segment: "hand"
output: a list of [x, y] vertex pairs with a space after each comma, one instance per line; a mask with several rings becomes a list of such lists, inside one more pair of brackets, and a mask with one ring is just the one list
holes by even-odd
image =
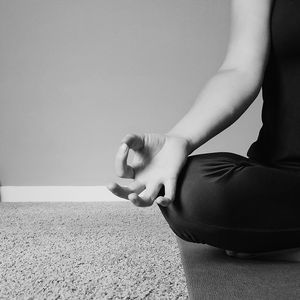
[[[169, 135], [149, 133], [140, 135], [136, 134], [128, 134], [122, 140], [115, 159], [115, 169], [118, 176], [122, 178], [131, 178], [134, 180], [127, 186], [122, 186], [116, 183], [112, 183], [106, 186], [116, 196], [130, 200], [134, 205], [142, 207], [151, 206], [154, 201], [163, 206], [168, 206], [174, 199], [175, 195], [177, 178], [179, 173], [186, 161], [188, 154], [188, 142], [185, 138]], [[127, 164], [128, 155], [130, 148], [134, 153], [132, 165]], [[158, 196], [160, 190], [164, 185], [165, 196]]]

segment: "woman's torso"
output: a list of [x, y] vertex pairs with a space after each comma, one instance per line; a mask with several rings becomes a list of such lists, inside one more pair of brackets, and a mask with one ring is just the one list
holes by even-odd
[[275, 166], [290, 168], [300, 171], [300, 0], [274, 0], [272, 10], [270, 28], [271, 40], [270, 51], [262, 85], [263, 106], [262, 113], [262, 119], [263, 125], [260, 130], [258, 138], [250, 147], [247, 153], [248, 157], [253, 158], [261, 162]]

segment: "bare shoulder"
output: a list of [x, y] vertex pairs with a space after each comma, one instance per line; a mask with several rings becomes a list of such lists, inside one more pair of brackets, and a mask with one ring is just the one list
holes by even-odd
[[244, 72], [246, 72], [256, 80], [261, 80], [268, 57], [269, 44], [270, 38], [270, 21], [273, 2], [275, 0], [231, 0], [231, 15], [230, 36], [226, 55], [220, 69], [238, 69]]

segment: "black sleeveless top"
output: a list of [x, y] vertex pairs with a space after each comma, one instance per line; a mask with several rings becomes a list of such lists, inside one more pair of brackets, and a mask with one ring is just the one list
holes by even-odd
[[250, 147], [247, 152], [247, 156], [256, 160], [269, 165], [294, 169], [300, 171], [300, 0], [274, 0], [270, 20], [270, 28], [271, 40], [270, 51], [262, 85], [262, 95], [263, 99], [262, 118], [263, 125], [260, 130], [257, 140]]

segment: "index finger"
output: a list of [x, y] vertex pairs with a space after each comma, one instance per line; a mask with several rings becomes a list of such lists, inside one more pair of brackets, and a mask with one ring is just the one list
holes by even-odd
[[128, 157], [129, 149], [128, 145], [126, 143], [122, 143], [117, 152], [115, 159], [115, 170], [117, 175], [122, 178], [134, 178], [134, 170], [127, 162]]
[[136, 150], [141, 150], [144, 146], [144, 135], [136, 134], [128, 134], [122, 139], [122, 143], [123, 143], [127, 144], [129, 148], [135, 151]]

